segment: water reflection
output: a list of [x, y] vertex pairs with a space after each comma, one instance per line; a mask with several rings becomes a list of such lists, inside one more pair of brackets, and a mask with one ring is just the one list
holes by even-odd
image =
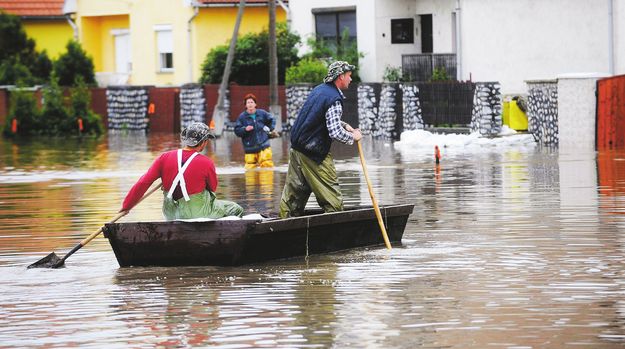
[[[533, 348], [553, 347], [618, 348], [625, 342], [625, 240], [625, 152], [569, 153], [534, 147], [489, 147], [482, 149], [444, 149], [441, 165], [435, 166], [432, 149], [405, 149], [386, 141], [365, 140], [363, 146], [376, 196], [381, 205], [407, 201], [416, 205], [404, 235], [403, 245], [390, 251], [373, 248], [231, 268], [119, 268], [105, 238], [98, 238], [71, 257], [65, 270], [25, 270], [25, 266], [53, 251], [62, 254], [115, 215], [125, 193], [158, 154], [177, 145], [174, 135], [119, 133], [98, 139], [22, 142], [0, 141], [0, 305], [0, 341], [3, 347], [228, 347], [303, 348], [314, 347], [455, 348]], [[240, 202], [248, 211], [276, 212], [286, 172], [288, 142], [284, 139], [271, 140], [276, 168], [244, 171], [241, 140], [228, 133], [205, 151], [218, 164], [219, 196]], [[356, 147], [334, 147], [333, 151], [347, 206], [371, 204]], [[136, 207], [125, 220], [160, 220], [161, 196], [157, 193]]]

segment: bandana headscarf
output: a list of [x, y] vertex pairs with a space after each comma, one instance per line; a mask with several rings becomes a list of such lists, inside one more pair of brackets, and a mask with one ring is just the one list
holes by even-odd
[[205, 140], [209, 138], [214, 138], [209, 128], [206, 124], [199, 122], [194, 122], [187, 126], [181, 133], [181, 142], [183, 146], [195, 147]]
[[335, 61], [329, 66], [327, 76], [323, 79], [324, 83], [328, 83], [334, 81], [338, 76], [347, 72], [355, 70], [355, 65], [351, 65], [345, 61]]

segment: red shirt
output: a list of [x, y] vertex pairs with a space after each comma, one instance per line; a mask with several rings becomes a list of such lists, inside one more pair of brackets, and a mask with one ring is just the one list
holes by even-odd
[[[153, 163], [146, 173], [138, 180], [125, 197], [121, 211], [127, 211], [134, 207], [155, 180], [161, 178], [165, 192], [169, 192], [174, 180], [178, 173], [177, 156], [177, 150], [173, 150], [161, 154]], [[206, 189], [215, 193], [218, 182], [215, 167], [213, 161], [200, 153], [192, 161], [184, 173], [184, 177], [186, 184], [186, 188], [189, 195], [200, 193]], [[182, 166], [194, 152], [191, 150], [183, 150], [182, 159]], [[183, 197], [182, 192], [178, 184], [173, 194], [173, 199], [177, 200]]]

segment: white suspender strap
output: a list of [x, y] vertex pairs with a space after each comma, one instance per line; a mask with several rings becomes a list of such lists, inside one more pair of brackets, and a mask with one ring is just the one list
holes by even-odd
[[191, 162], [199, 153], [194, 153], [185, 163], [182, 167], [182, 149], [179, 149], [177, 153], [178, 174], [177, 174], [167, 195], [167, 197], [171, 199], [176, 188], [179, 183], [180, 185], [184, 200], [189, 202], [190, 198], [186, 189], [186, 183], [183, 175], [186, 170]]

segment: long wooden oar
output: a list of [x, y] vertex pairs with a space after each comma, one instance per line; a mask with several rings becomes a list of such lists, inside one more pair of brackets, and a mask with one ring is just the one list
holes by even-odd
[[359, 154], [361, 163], [363, 168], [364, 175], [367, 183], [368, 189], [373, 205], [375, 212], [380, 228], [387, 249], [392, 249], [385, 227], [383, 221], [381, 213], [374, 195], [371, 183], [368, 174], [364, 157], [364, 155], [360, 141], [357, 141]]
[[[66, 259], [88, 243], [97, 236], [104, 230], [102, 225], [99, 229], [84, 239], [70, 251], [61, 259], [53, 252], [36, 262], [32, 264], [27, 267], [28, 269], [33, 268], [58, 268], [64, 265]], [[135, 206], [149, 196], [158, 189], [161, 188], [162, 184], [159, 185], [150, 190], [139, 200]], [[126, 211], [118, 214], [110, 221], [107, 223], [113, 223], [115, 222], [127, 214], [129, 213]]]

